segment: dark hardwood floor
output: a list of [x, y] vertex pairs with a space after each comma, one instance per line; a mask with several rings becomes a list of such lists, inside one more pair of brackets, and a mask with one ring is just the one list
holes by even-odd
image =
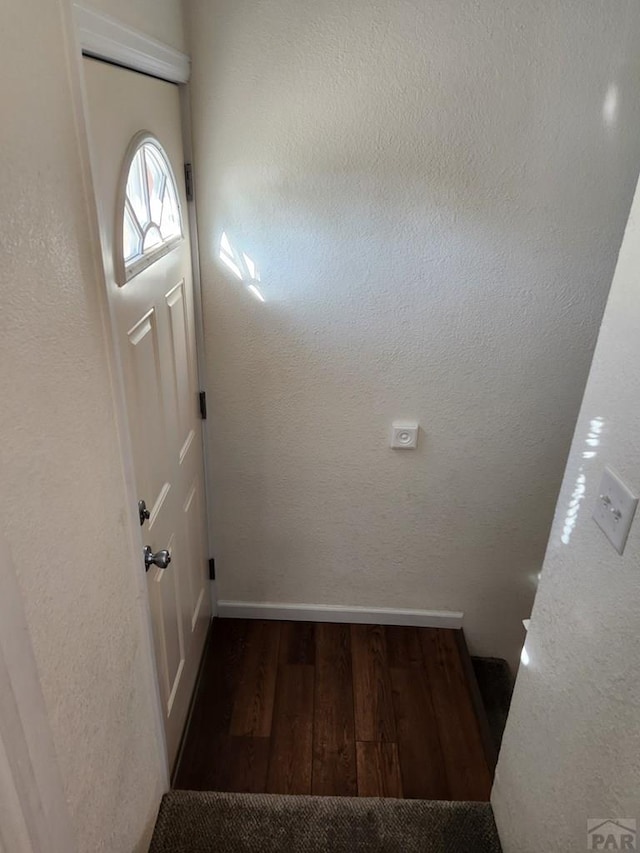
[[184, 789], [348, 796], [372, 796], [462, 800], [488, 800], [492, 779], [492, 758], [485, 739], [486, 727], [476, 700], [472, 672], [462, 632], [450, 630], [315, 623], [216, 619], [213, 623], [189, 725], [175, 777], [175, 787]]

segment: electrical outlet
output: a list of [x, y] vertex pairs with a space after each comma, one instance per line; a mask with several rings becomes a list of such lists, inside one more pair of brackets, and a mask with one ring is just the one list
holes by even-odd
[[608, 538], [617, 551], [622, 555], [639, 500], [610, 468], [605, 468], [601, 481], [592, 517]]

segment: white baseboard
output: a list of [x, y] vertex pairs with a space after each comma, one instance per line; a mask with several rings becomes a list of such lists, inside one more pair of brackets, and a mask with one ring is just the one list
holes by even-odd
[[294, 621], [306, 621], [409, 626], [457, 629], [462, 627], [463, 613], [458, 611], [406, 610], [400, 609], [353, 607], [334, 605], [289, 604], [266, 603], [220, 600], [217, 603], [218, 617], [225, 618], [262, 619]]

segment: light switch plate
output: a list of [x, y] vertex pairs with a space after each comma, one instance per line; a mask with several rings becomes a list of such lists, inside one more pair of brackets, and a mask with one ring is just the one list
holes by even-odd
[[639, 500], [610, 468], [605, 468], [601, 481], [593, 513], [593, 518], [619, 553], [622, 555]]

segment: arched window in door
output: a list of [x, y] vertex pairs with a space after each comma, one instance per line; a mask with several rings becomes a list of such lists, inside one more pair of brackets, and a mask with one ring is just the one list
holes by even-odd
[[160, 257], [172, 249], [183, 237], [180, 206], [176, 184], [168, 159], [159, 142], [148, 134], [141, 134], [132, 141], [125, 163], [124, 199], [120, 207], [122, 217], [121, 234], [120, 280], [123, 285]]

